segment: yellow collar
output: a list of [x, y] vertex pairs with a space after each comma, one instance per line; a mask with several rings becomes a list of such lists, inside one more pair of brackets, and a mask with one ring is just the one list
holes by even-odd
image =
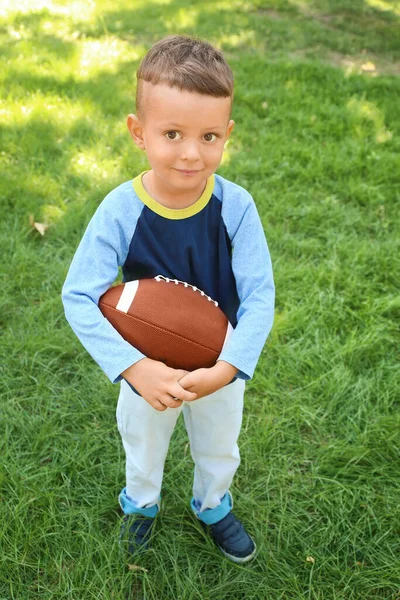
[[149, 171], [144, 171], [133, 180], [133, 188], [140, 200], [149, 208], [154, 212], [168, 219], [182, 219], [190, 217], [201, 211], [208, 203], [214, 189], [214, 175], [211, 175], [207, 180], [206, 186], [201, 196], [195, 203], [188, 207], [181, 209], [174, 209], [163, 206], [149, 195], [143, 186], [142, 179], [143, 175]]

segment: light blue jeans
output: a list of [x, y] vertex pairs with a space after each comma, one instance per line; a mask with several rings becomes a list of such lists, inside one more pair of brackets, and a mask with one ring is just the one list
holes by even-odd
[[229, 490], [232, 481], [240, 462], [240, 457], [237, 442], [241, 427], [245, 384], [244, 380], [238, 379], [210, 395], [192, 402], [185, 402], [177, 409], [170, 408], [161, 412], [154, 409], [140, 396], [133, 391], [126, 382], [122, 380], [117, 409], [117, 422], [126, 455], [126, 486], [119, 495], [119, 501], [124, 514], [139, 513], [152, 518], [158, 513], [164, 466], [171, 436], [179, 416], [182, 411], [190, 443], [191, 454], [195, 465], [191, 507], [198, 518], [208, 524], [215, 523], [228, 514], [232, 507], [232, 499]]

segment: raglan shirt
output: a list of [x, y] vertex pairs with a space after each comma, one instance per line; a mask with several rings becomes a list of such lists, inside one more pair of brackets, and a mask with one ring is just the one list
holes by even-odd
[[233, 331], [226, 342], [218, 360], [226, 361], [238, 369], [237, 377], [247, 380], [251, 378], [273, 322], [274, 302], [274, 286], [270, 256], [261, 221], [251, 195], [244, 189], [218, 175], [209, 178], [202, 196], [191, 206], [181, 209], [173, 209], [162, 206], [148, 195], [142, 184], [142, 173], [132, 181], [125, 182], [110, 192], [99, 206], [85, 232], [73, 259], [63, 288], [62, 295], [66, 318], [82, 344], [114, 384], [122, 379], [121, 372], [146, 356], [122, 338], [98, 309], [99, 298], [115, 281], [121, 266], [124, 282], [160, 275], [188, 283], [200, 289], [217, 302], [230, 321]]

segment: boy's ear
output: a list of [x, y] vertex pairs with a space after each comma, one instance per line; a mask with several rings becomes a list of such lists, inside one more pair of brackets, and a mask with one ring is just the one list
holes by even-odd
[[230, 120], [228, 124], [227, 131], [227, 137], [228, 139], [234, 127], [235, 123], [233, 120]]
[[127, 118], [127, 126], [130, 133], [135, 143], [140, 149], [145, 150], [145, 144], [143, 136], [143, 132], [142, 127], [139, 120], [137, 116], [133, 114], [129, 114]]

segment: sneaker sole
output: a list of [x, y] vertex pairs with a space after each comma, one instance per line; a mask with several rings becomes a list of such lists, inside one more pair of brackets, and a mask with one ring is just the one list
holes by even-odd
[[250, 554], [244, 557], [239, 557], [232, 555], [228, 553], [218, 544], [216, 544], [216, 545], [223, 554], [230, 560], [238, 564], [247, 562], [251, 560], [256, 555], [257, 551], [256, 545], [254, 548], [253, 552]]

